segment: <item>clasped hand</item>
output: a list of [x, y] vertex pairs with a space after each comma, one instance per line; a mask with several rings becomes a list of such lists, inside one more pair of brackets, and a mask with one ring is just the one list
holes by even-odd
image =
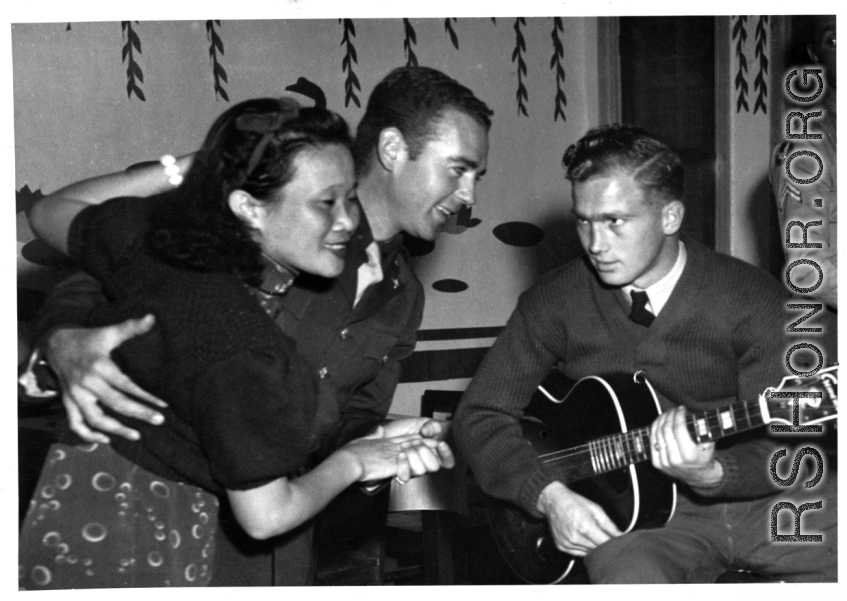
[[[425, 417], [411, 417], [391, 420], [381, 426], [386, 437], [394, 437], [408, 435], [413, 435], [428, 441], [424, 446], [417, 445], [407, 454], [412, 476], [417, 476], [443, 468], [452, 469], [455, 464], [455, 458], [449, 445], [445, 440], [449, 432], [449, 422], [442, 421]], [[406, 479], [400, 478], [404, 482]]]
[[433, 437], [422, 436], [419, 432], [388, 435], [389, 431], [386, 426], [381, 426], [371, 435], [352, 441], [346, 445], [344, 449], [354, 454], [358, 461], [362, 471], [358, 481], [369, 482], [394, 477], [403, 484], [412, 478], [444, 468], [452, 468], [455, 462], [448, 444]]

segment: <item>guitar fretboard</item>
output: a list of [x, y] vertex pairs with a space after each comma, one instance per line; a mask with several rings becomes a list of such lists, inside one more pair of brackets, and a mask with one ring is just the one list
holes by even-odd
[[[571, 482], [620, 469], [630, 465], [650, 459], [650, 446], [649, 427], [643, 427], [629, 431], [599, 438], [582, 445], [540, 457], [544, 463], [553, 464], [559, 469], [565, 482]], [[695, 413], [687, 417], [687, 425], [693, 440], [699, 443], [714, 441], [726, 436], [762, 426], [767, 422], [762, 413], [760, 401], [756, 400], [737, 403], [711, 410]]]
[[760, 401], [756, 400], [736, 403], [716, 409], [699, 412], [688, 418], [687, 425], [692, 438], [698, 443], [714, 441], [723, 437], [765, 425], [766, 420], [762, 413]]

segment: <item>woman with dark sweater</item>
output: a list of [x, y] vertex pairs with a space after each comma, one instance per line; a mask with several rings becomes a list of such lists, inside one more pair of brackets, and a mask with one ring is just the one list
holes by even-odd
[[[414, 435], [385, 438], [382, 431], [346, 444], [317, 465], [310, 464], [310, 426], [315, 415], [315, 384], [312, 372], [271, 319], [276, 304], [300, 271], [335, 278], [343, 269], [346, 247], [359, 219], [348, 127], [336, 113], [275, 99], [256, 99], [234, 106], [216, 120], [196, 157], [163, 158], [164, 165], [100, 177], [74, 184], [43, 199], [31, 212], [32, 227], [46, 243], [76, 259], [82, 268], [102, 282], [109, 302], [91, 311], [88, 325], [107, 325], [145, 316], [156, 321], [150, 332], [127, 341], [114, 352], [115, 362], [138, 384], [166, 402], [164, 426], [154, 427], [128, 417], [112, 416], [141, 432], [140, 441], [115, 440], [113, 445], [83, 444], [69, 432], [51, 449], [20, 534], [20, 585], [30, 589], [135, 586], [196, 586], [210, 583], [218, 495], [226, 495], [241, 526], [251, 537], [266, 538], [289, 531], [317, 514], [331, 499], [353, 483], [395, 477], [405, 482], [412, 474], [408, 455], [443, 444]], [[166, 179], [174, 186], [166, 192], [150, 196]], [[183, 184], [180, 172], [190, 165]]]

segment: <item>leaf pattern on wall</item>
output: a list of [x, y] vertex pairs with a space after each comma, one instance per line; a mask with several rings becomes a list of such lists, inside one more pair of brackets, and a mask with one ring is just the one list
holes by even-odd
[[356, 50], [351, 39], [356, 36], [354, 24], [352, 19], [339, 19], [339, 22], [343, 24], [343, 35], [341, 45], [346, 46], [345, 51], [345, 55], [342, 61], [342, 70], [348, 74], [345, 81], [345, 107], [349, 106], [351, 99], [357, 107], [361, 107], [360, 100], [356, 94], [356, 90], [361, 91], [360, 83], [353, 70], [353, 63], [358, 63]]
[[227, 74], [224, 68], [220, 63], [218, 59], [218, 52], [222, 57], [224, 54], [224, 45], [214, 26], [220, 27], [220, 20], [206, 20], [206, 27], [207, 39], [211, 42], [208, 50], [211, 63], [214, 81], [214, 88], [216, 99], [220, 97], [229, 102], [228, 96], [221, 82], [228, 82]]
[[757, 91], [757, 95], [753, 111], [754, 115], [760, 107], [763, 113], [767, 113], [767, 106], [766, 101], [768, 92], [767, 87], [767, 78], [769, 63], [767, 55], [767, 36], [769, 24], [769, 18], [766, 14], [759, 18], [755, 32], [756, 43], [755, 54], [759, 61], [759, 71], [754, 81], [754, 90]]
[[555, 99], [554, 120], [555, 122], [561, 114], [562, 121], [566, 121], [564, 108], [567, 104], [567, 100], [562, 87], [565, 80], [565, 73], [562, 61], [564, 54], [563, 44], [559, 37], [560, 32], [563, 32], [563, 23], [561, 17], [553, 17], [554, 27], [551, 35], [553, 42], [553, 53], [550, 63], [550, 68], [555, 70], [556, 78], [556, 88], [557, 90]]
[[409, 19], [403, 18], [404, 32], [404, 53], [407, 57], [407, 61], [406, 66], [411, 66], [418, 67], [418, 61], [412, 46], [416, 45], [416, 33]]
[[444, 22], [444, 29], [448, 34], [450, 38], [452, 44], [458, 51], [459, 47], [459, 44], [457, 35], [452, 26], [451, 19], [454, 24], [457, 20], [457, 18], [446, 18]]
[[143, 83], [143, 73], [140, 66], [135, 60], [135, 52], [141, 53], [141, 44], [140, 39], [134, 30], [131, 21], [121, 21], [122, 35], [126, 36], [126, 41], [122, 49], [122, 62], [127, 62], [127, 84], [126, 86], [128, 98], [134, 93], [141, 101], [145, 101], [145, 97], [138, 83]]
[[516, 93], [516, 97], [518, 105], [518, 114], [528, 115], [524, 102], [528, 100], [528, 93], [526, 88], [523, 83], [523, 78], [527, 73], [527, 66], [522, 54], [526, 51], [526, 46], [525, 39], [521, 30], [521, 25], [525, 26], [526, 22], [525, 18], [520, 17], [515, 20], [514, 28], [516, 36], [516, 45], [512, 55], [512, 63], [517, 62], [518, 68], [518, 88]]
[[746, 77], [748, 70], [747, 61], [744, 52], [744, 45], [747, 39], [746, 24], [748, 16], [737, 16], [736, 21], [732, 33], [732, 39], [736, 41], [736, 55], [738, 58], [738, 69], [735, 81], [735, 87], [738, 92], [737, 103], [737, 112], [741, 112], [742, 107], [749, 113], [749, 107], [746, 98], [749, 89]]

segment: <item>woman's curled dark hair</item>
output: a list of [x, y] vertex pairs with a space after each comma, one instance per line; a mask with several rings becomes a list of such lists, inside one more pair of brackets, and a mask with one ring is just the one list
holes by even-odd
[[182, 185], [161, 195], [152, 216], [149, 243], [153, 253], [171, 264], [195, 270], [236, 273], [249, 284], [258, 285], [261, 277], [260, 247], [252, 238], [249, 226], [232, 213], [227, 199], [233, 190], [243, 190], [259, 200], [270, 202], [276, 191], [291, 181], [294, 176], [294, 160], [303, 149], [338, 144], [352, 149], [352, 141], [347, 124], [339, 115], [320, 107], [301, 107], [291, 99], [262, 98], [245, 101], [230, 108], [213, 123], [202, 146], [196, 155]]

